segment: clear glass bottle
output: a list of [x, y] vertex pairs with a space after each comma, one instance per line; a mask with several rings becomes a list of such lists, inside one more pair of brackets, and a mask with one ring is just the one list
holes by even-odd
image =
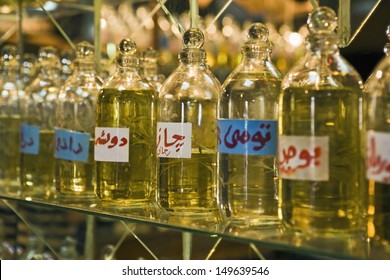
[[142, 209], [155, 200], [156, 168], [155, 162], [156, 106], [157, 95], [155, 90], [139, 72], [138, 65], [139, 61], [136, 55], [136, 44], [130, 39], [125, 39], [120, 42], [116, 71], [103, 86], [98, 98], [96, 118], [95, 141], [95, 156], [97, 171], [96, 193], [101, 202], [103, 207], [110, 207], [132, 209]]
[[59, 197], [62, 202], [69, 203], [74, 203], [93, 202], [96, 196], [94, 192], [96, 179], [95, 174], [94, 147], [94, 132], [96, 119], [95, 114], [97, 98], [103, 82], [96, 72], [94, 60], [94, 47], [87, 42], [82, 42], [77, 45], [77, 51], [74, 70], [72, 75], [67, 79], [61, 88], [58, 98], [56, 115], [55, 140], [54, 154], [55, 160], [55, 172], [54, 181], [56, 189], [59, 193]]
[[79, 259], [79, 256], [77, 250], [77, 241], [73, 238], [69, 236], [66, 236], [64, 241], [59, 250], [59, 258], [62, 260], [75, 260]]
[[19, 62], [17, 58], [17, 48], [13, 45], [5, 45], [1, 50], [1, 58], [0, 65], [1, 69], [0, 84], [0, 171], [0, 186], [2, 190], [14, 194], [20, 193], [19, 171], [20, 167], [19, 160], [19, 130], [21, 114], [21, 104], [24, 94], [22, 81], [19, 78]]
[[22, 195], [27, 198], [42, 198], [49, 199], [57, 197], [54, 185], [54, 128], [56, 124], [55, 120], [58, 96], [61, 85], [60, 62], [58, 54], [56, 49], [52, 47], [42, 47], [39, 52], [39, 72], [37, 76], [26, 89], [26, 103], [24, 107], [23, 118], [21, 128], [20, 146], [21, 156], [21, 170], [20, 177], [22, 188]]
[[155, 49], [151, 48], [148, 48], [141, 53], [141, 60], [140, 67], [143, 75], [156, 90], [158, 93], [165, 79], [164, 75], [158, 73], [158, 53]]
[[219, 179], [218, 184], [219, 196], [219, 205], [226, 218], [235, 224], [248, 225], [274, 225], [279, 223], [278, 213], [277, 174], [277, 159], [276, 155], [277, 139], [278, 102], [282, 77], [279, 71], [270, 60], [271, 51], [267, 27], [261, 23], [253, 23], [248, 31], [248, 39], [242, 48], [242, 60], [227, 78], [222, 87], [223, 91], [221, 99], [218, 123], [219, 129], [218, 147], [219, 153]]
[[389, 147], [390, 139], [390, 24], [387, 29], [387, 36], [389, 40], [385, 47], [386, 56], [379, 62], [366, 82], [365, 87], [365, 92], [367, 93], [368, 113], [367, 119], [366, 142], [367, 147], [366, 152], [366, 177], [368, 181], [368, 236], [374, 245], [384, 245], [386, 250], [390, 251], [390, 151]]
[[198, 29], [191, 28], [183, 34], [184, 50], [179, 54], [180, 65], [166, 80], [160, 90], [157, 120], [157, 141], [158, 173], [158, 202], [164, 212], [193, 218], [198, 217], [206, 219], [207, 215], [213, 219], [219, 219], [219, 214], [216, 196], [217, 164], [217, 124], [218, 100], [221, 94], [221, 87], [219, 82], [208, 68], [205, 62], [206, 56], [203, 46], [204, 38], [203, 33]]
[[279, 197], [281, 218], [284, 226], [309, 238], [336, 237], [345, 238], [360, 233], [363, 228], [362, 218], [364, 209], [360, 171], [361, 158], [361, 134], [363, 125], [362, 114], [362, 82], [360, 76], [340, 54], [337, 44], [337, 36], [334, 31], [337, 25], [337, 18], [333, 10], [327, 7], [319, 7], [308, 16], [308, 28], [310, 32], [307, 38], [307, 53], [290, 70], [283, 79], [279, 107], [279, 139], [278, 143]]

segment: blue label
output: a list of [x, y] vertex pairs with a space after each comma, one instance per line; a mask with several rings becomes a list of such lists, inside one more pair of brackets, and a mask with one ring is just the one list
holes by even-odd
[[22, 124], [20, 127], [20, 151], [21, 153], [38, 155], [39, 151], [39, 140], [40, 142], [39, 133], [40, 129], [39, 126], [33, 125]]
[[82, 133], [69, 130], [61, 129], [55, 129], [55, 134], [54, 138], [55, 142], [54, 157], [60, 159], [84, 162], [88, 162], [90, 133]]
[[222, 153], [250, 155], [261, 155], [276, 156], [277, 138], [277, 120], [247, 120], [225, 119], [223, 120], [218, 120], [218, 151]]

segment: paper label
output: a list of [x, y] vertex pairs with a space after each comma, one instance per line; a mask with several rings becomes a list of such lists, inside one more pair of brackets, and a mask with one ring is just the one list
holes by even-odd
[[191, 147], [192, 143], [191, 139], [192, 135], [192, 123], [180, 123], [158, 122], [157, 125], [157, 156], [165, 158], [191, 158]]
[[384, 183], [389, 184], [390, 182], [390, 133], [378, 132], [370, 130], [367, 135], [367, 146], [366, 175], [367, 179], [373, 180], [380, 183]]
[[280, 135], [279, 138], [278, 156], [279, 168], [279, 177], [285, 179], [319, 181], [329, 181], [329, 136], [290, 136]]
[[262, 155], [275, 156], [276, 154], [277, 138], [277, 121], [273, 120], [218, 120], [218, 151], [222, 153], [249, 155]]
[[20, 149], [21, 153], [38, 155], [39, 151], [39, 143], [40, 139], [39, 134], [40, 129], [39, 126], [33, 125], [22, 124], [20, 127]]
[[89, 149], [89, 145], [90, 133], [82, 133], [70, 130], [61, 129], [55, 128], [55, 146], [54, 157], [60, 159], [84, 162], [88, 162]]
[[129, 128], [123, 128], [101, 127], [95, 127], [95, 133], [94, 158], [96, 161], [115, 162], [129, 162]]

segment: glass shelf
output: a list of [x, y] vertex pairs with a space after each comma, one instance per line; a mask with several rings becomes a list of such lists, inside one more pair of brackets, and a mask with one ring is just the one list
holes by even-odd
[[366, 241], [363, 237], [359, 236], [351, 238], [347, 237], [340, 239], [310, 239], [284, 231], [281, 227], [277, 226], [249, 227], [236, 227], [223, 222], [208, 221], [203, 218], [195, 219], [190, 219], [186, 217], [174, 215], [170, 215], [163, 212], [155, 205], [139, 209], [135, 212], [132, 210], [116, 208], [104, 209], [97, 204], [84, 205], [80, 204], [63, 204], [58, 201], [52, 200], [33, 200], [3, 193], [0, 193], [0, 198], [5, 200], [37, 206], [70, 211], [74, 211], [85, 214], [132, 223], [140, 223], [163, 228], [185, 232], [223, 238], [245, 243], [251, 243], [255, 245], [281, 251], [286, 251], [307, 256], [324, 259], [390, 259], [390, 250], [382, 245], [373, 245]]

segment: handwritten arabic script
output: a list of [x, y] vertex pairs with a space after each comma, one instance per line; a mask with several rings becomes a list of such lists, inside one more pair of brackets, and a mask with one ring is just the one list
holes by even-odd
[[191, 143], [192, 123], [169, 123], [159, 122], [157, 125], [157, 157], [178, 158], [191, 158]]
[[376, 182], [389, 184], [390, 182], [390, 133], [386, 133], [373, 131], [369, 131], [367, 137], [367, 162], [366, 175], [368, 179], [376, 181]]
[[74, 131], [55, 128], [55, 146], [54, 157], [56, 158], [76, 161], [87, 162], [88, 160], [89, 143], [90, 135], [89, 133], [82, 133]]
[[279, 165], [279, 177], [286, 179], [304, 180], [323, 181], [329, 181], [329, 141], [327, 136], [289, 136], [281, 135], [279, 138], [278, 161]]
[[29, 154], [33, 154], [37, 155], [39, 152], [39, 139], [40, 141], [39, 133], [40, 129], [39, 126], [23, 124], [20, 127], [20, 149], [21, 153]]
[[121, 162], [128, 162], [129, 158], [129, 128], [121, 128], [99, 127], [95, 127], [95, 134], [96, 138], [95, 143], [95, 161]]
[[267, 155], [274, 156], [276, 155], [277, 132], [277, 121], [271, 120], [248, 120], [226, 119], [220, 119], [218, 122], [218, 148], [219, 152], [233, 154]]

